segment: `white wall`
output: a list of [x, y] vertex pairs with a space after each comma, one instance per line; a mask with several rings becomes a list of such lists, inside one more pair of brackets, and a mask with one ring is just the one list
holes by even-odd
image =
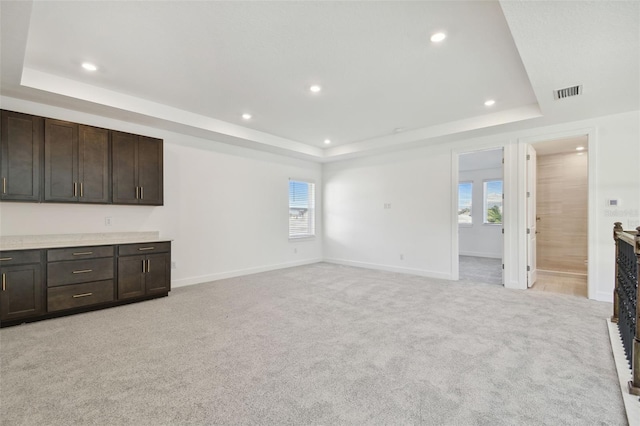
[[484, 169], [464, 171], [459, 171], [459, 182], [472, 182], [472, 207], [471, 211], [472, 225], [459, 225], [459, 254], [462, 255], [495, 258], [502, 258], [502, 225], [483, 224], [483, 182], [486, 180], [502, 180], [502, 168], [492, 168], [490, 169]]
[[[452, 165], [457, 153], [482, 148], [505, 146], [505, 246], [508, 255], [505, 259], [505, 286], [526, 289], [526, 270], [525, 173], [524, 146], [534, 140], [554, 139], [563, 136], [592, 132], [594, 137], [590, 144], [590, 161], [595, 161], [591, 178], [591, 195], [589, 215], [593, 218], [589, 240], [591, 257], [589, 263], [590, 297], [611, 302], [614, 282], [613, 243], [611, 232], [614, 221], [620, 220], [629, 228], [640, 225], [640, 112], [636, 111], [587, 120], [494, 135], [364, 158], [327, 164], [324, 170], [325, 194], [324, 215], [325, 237], [325, 259], [339, 263], [416, 273], [429, 276], [450, 278], [455, 276], [453, 235], [457, 235], [457, 220], [452, 188], [458, 173]], [[623, 199], [623, 205], [616, 210], [606, 207], [605, 200], [609, 198]], [[383, 209], [384, 203], [392, 203], [392, 209]]]
[[[324, 175], [325, 187], [324, 219], [325, 227], [325, 260], [357, 266], [371, 267], [445, 278], [449, 278], [451, 269], [451, 150], [445, 147], [434, 147], [400, 152], [383, 156], [370, 157], [325, 165]], [[390, 204], [391, 208], [385, 209], [385, 204]]]
[[[9, 235], [149, 231], [159, 231], [162, 238], [173, 239], [172, 256], [178, 267], [171, 272], [173, 285], [178, 286], [322, 260], [322, 220], [317, 220], [317, 238], [289, 243], [288, 236], [288, 177], [310, 179], [317, 183], [317, 209], [322, 210], [321, 165], [177, 134], [157, 129], [4, 97], [1, 106], [6, 109], [146, 135], [164, 139], [164, 206], [76, 205], [40, 203], [0, 203], [0, 235]], [[113, 226], [105, 227], [106, 216], [113, 217]]]

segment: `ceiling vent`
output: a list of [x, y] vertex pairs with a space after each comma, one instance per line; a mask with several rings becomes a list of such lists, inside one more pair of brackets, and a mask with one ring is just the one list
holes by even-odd
[[554, 99], [556, 100], [563, 99], [569, 97], [581, 95], [583, 91], [582, 86], [583, 85], [576, 85], [578, 86], [574, 86], [566, 88], [554, 90]]

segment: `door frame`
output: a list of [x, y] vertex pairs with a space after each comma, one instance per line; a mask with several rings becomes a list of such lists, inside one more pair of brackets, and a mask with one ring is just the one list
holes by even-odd
[[451, 280], [459, 281], [459, 240], [458, 209], [459, 164], [459, 157], [463, 154], [501, 149], [503, 153], [502, 175], [503, 183], [503, 217], [502, 260], [503, 266], [502, 281], [502, 285], [507, 287], [507, 273], [510, 269], [507, 264], [508, 251], [506, 222], [508, 222], [508, 215], [511, 215], [510, 206], [507, 200], [507, 188], [511, 189], [512, 183], [507, 181], [511, 175], [512, 163], [507, 161], [507, 155], [510, 149], [513, 144], [508, 140], [500, 143], [492, 142], [488, 143], [456, 148], [452, 149], [452, 153], [451, 157], [452, 161], [451, 167], [452, 173], [452, 216], [451, 239]]
[[527, 184], [526, 165], [527, 146], [539, 142], [583, 136], [587, 135], [588, 157], [588, 203], [587, 254], [588, 258], [587, 271], [588, 291], [586, 296], [590, 299], [596, 299], [598, 266], [595, 261], [597, 252], [597, 224], [596, 219], [597, 199], [596, 188], [597, 132], [595, 128], [591, 127], [553, 133], [547, 133], [534, 136], [519, 138], [517, 143], [518, 147], [518, 186], [521, 190], [517, 202], [519, 211], [523, 213], [518, 216], [518, 265], [518, 280], [526, 285], [527, 279], [527, 239], [526, 230], [527, 226], [526, 215], [526, 188]]

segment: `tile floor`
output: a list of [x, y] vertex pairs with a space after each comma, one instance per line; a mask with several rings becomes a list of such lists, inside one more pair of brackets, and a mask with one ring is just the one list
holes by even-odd
[[539, 270], [537, 280], [531, 288], [531, 290], [566, 294], [587, 298], [587, 275], [576, 275], [550, 271], [545, 271]]

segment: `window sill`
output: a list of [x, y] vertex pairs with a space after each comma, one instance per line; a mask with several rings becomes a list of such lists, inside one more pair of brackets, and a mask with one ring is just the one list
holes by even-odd
[[289, 237], [289, 242], [303, 241], [308, 240], [312, 240], [316, 238], [316, 236], [314, 235], [302, 235], [304, 236], [299, 236]]

